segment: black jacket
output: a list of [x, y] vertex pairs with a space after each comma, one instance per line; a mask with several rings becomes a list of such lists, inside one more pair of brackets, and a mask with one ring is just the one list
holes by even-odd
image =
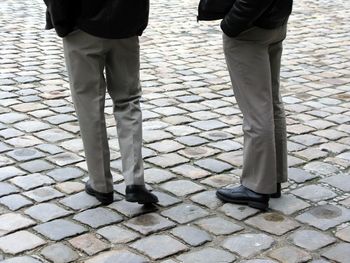
[[44, 0], [47, 6], [46, 21], [46, 29], [54, 28], [60, 37], [64, 37], [76, 28], [78, 28], [88, 33], [98, 37], [115, 39], [126, 38], [142, 34], [148, 23], [149, 7], [149, 0], [63, 0]]
[[269, 29], [277, 28], [287, 22], [288, 18], [292, 11], [293, 0], [236, 0], [233, 5], [233, 6], [229, 12], [224, 18], [221, 23], [221, 28], [225, 34], [231, 37], [234, 37], [240, 34], [240, 33], [253, 26], [257, 26], [262, 28]]

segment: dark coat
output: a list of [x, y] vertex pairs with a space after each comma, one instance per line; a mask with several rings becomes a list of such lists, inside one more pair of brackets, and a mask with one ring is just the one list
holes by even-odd
[[281, 26], [287, 22], [288, 18], [292, 11], [293, 0], [236, 0], [230, 10], [224, 18], [221, 23], [221, 28], [225, 34], [231, 37], [234, 37], [253, 26], [256, 26], [267, 29], [273, 29]]
[[149, 0], [64, 0], [44, 0], [47, 6], [47, 20], [46, 29], [54, 28], [59, 36], [64, 37], [76, 28], [78, 28], [88, 33], [98, 37], [115, 39], [126, 38], [142, 34], [143, 30], [147, 27], [149, 11]]

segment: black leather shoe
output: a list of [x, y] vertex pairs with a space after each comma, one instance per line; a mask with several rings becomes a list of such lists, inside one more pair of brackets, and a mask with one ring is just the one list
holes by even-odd
[[271, 198], [280, 198], [281, 196], [281, 183], [277, 183], [277, 191], [275, 193], [271, 194], [270, 195]]
[[132, 202], [136, 202], [140, 204], [151, 204], [158, 203], [158, 199], [156, 195], [152, 194], [144, 185], [130, 185], [126, 187], [125, 196], [126, 201]]
[[235, 203], [240, 204], [245, 204], [251, 207], [256, 208], [262, 210], [267, 210], [268, 206], [269, 199], [269, 195], [267, 194], [260, 194], [253, 191], [247, 188], [242, 185], [239, 186], [231, 188], [222, 188], [217, 190], [216, 194], [219, 199], [225, 202]]
[[85, 192], [90, 195], [93, 196], [104, 205], [107, 205], [112, 203], [114, 199], [113, 194], [113, 192], [107, 193], [102, 193], [94, 190], [91, 186], [88, 180], [85, 185]]

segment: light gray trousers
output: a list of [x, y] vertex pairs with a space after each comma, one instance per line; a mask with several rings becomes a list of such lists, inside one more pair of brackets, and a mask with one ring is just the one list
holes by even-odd
[[110, 167], [110, 154], [107, 135], [104, 109], [105, 103], [106, 88], [113, 102], [122, 162], [123, 175], [126, 185], [134, 184], [143, 186], [144, 180], [142, 154], [142, 116], [139, 102], [141, 94], [139, 74], [140, 69], [139, 52], [139, 40], [137, 36], [125, 39], [105, 39], [93, 36], [78, 29], [63, 39], [64, 50], [73, 101], [77, 114], [87, 162], [90, 183], [94, 190], [104, 193], [113, 191], [113, 182]]
[[270, 30], [255, 27], [251, 28], [234, 38], [223, 35], [223, 40], [224, 52], [236, 100], [243, 114], [243, 130], [244, 134], [243, 167], [241, 182], [244, 186], [256, 192], [266, 194], [276, 192], [276, 184], [287, 181], [287, 150], [286, 127], [284, 108], [280, 93], [280, 70], [282, 50], [282, 42], [286, 36], [286, 25], [279, 28]]

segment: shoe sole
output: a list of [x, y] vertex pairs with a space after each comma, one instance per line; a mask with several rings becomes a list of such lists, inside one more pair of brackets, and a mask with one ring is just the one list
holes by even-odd
[[113, 203], [114, 200], [113, 199], [111, 200], [108, 198], [106, 198], [99, 196], [96, 195], [95, 192], [91, 191], [90, 190], [89, 188], [85, 187], [85, 192], [90, 195], [95, 197], [99, 202], [102, 202], [100, 203], [104, 205], [108, 205], [112, 203]]
[[244, 204], [249, 206], [250, 207], [265, 211], [268, 209], [268, 204], [259, 202], [249, 201], [243, 201], [233, 200], [225, 197], [218, 193], [216, 193], [216, 195], [220, 200], [231, 203], [238, 204]]
[[140, 198], [135, 197], [137, 196], [131, 195], [126, 195], [125, 198], [126, 201], [145, 205], [155, 204], [159, 202], [158, 200], [140, 200]]

